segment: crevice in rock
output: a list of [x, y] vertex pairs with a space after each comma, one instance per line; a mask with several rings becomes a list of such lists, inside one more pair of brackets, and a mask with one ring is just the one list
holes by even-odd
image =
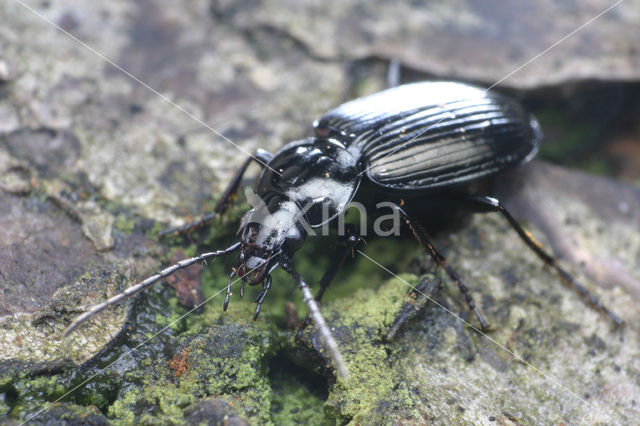
[[317, 416], [323, 413], [323, 406], [329, 394], [329, 383], [325, 376], [302, 366], [299, 357], [299, 352], [294, 353], [285, 349], [276, 354], [269, 362], [269, 378], [271, 383], [273, 395], [271, 405], [271, 418], [277, 424], [275, 420], [287, 418], [304, 423], [304, 419], [314, 418], [317, 422]]

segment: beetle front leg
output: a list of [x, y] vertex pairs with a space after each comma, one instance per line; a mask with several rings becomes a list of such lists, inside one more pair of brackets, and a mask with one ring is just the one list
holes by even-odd
[[324, 345], [327, 351], [334, 362], [336, 370], [345, 381], [348, 377], [348, 370], [335, 340], [324, 319], [312, 294], [307, 285], [297, 272], [293, 270], [289, 262], [282, 262], [281, 267], [292, 276], [298, 285], [302, 293], [304, 302], [306, 303], [313, 321]]
[[[347, 234], [344, 239], [346, 244], [342, 247], [340, 251], [333, 256], [329, 267], [321, 279], [320, 284], [320, 288], [315, 297], [315, 301], [319, 303], [336, 274], [342, 264], [350, 254], [353, 255], [356, 247], [361, 240], [361, 238], [354, 226], [347, 223], [345, 229]], [[310, 323], [311, 319], [309, 314], [297, 330], [296, 335], [297, 340], [301, 339], [302, 333]]]
[[273, 158], [273, 154], [259, 148], [252, 156], [248, 157], [238, 170], [220, 198], [215, 207], [213, 212], [209, 213], [194, 221], [180, 226], [168, 228], [161, 231], [157, 234], [161, 236], [169, 234], [179, 234], [194, 229], [203, 225], [221, 215], [227, 210], [232, 197], [236, 194], [245, 173], [249, 165], [253, 161], [258, 162], [261, 166], [265, 166]]
[[271, 275], [268, 275], [264, 283], [263, 282], [263, 287], [261, 292], [256, 299], [255, 302], [257, 305], [254, 314], [253, 320], [255, 321], [257, 320], [263, 303], [271, 287], [272, 281]]
[[399, 212], [403, 219], [415, 238], [428, 253], [438, 267], [442, 267], [450, 278], [457, 284], [470, 309], [475, 315], [481, 326], [482, 331], [486, 331], [488, 327], [486, 322], [476, 307], [475, 303], [467, 287], [460, 278], [455, 270], [446, 263], [446, 258], [435, 248], [426, 232], [421, 226], [414, 224], [406, 212], [399, 206], [394, 204], [392, 208]]
[[624, 322], [614, 313], [600, 303], [598, 299], [594, 296], [583, 286], [574, 279], [565, 269], [558, 265], [556, 259], [545, 251], [540, 243], [535, 240], [530, 233], [525, 230], [513, 217], [499, 200], [486, 196], [473, 196], [469, 195], [461, 197], [462, 205], [464, 207], [470, 208], [478, 212], [498, 212], [502, 214], [511, 226], [530, 249], [547, 265], [554, 269], [563, 281], [577, 292], [594, 308], [605, 314], [609, 317], [619, 326]]

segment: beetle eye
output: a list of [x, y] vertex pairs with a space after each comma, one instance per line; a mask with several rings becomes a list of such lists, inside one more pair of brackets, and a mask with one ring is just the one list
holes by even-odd
[[303, 243], [305, 239], [306, 235], [298, 226], [294, 226], [287, 232], [284, 244], [290, 252], [296, 251]]

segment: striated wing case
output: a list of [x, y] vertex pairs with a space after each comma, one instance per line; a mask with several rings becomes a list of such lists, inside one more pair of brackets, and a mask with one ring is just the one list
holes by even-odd
[[350, 150], [357, 152], [364, 160], [368, 177], [375, 183], [386, 188], [410, 191], [454, 185], [494, 173], [530, 160], [537, 151], [541, 136], [539, 127], [534, 117], [525, 111], [519, 103], [504, 96], [465, 84], [452, 82], [423, 82], [404, 85], [345, 103], [330, 111], [313, 124], [319, 137], [333, 137], [347, 143]]

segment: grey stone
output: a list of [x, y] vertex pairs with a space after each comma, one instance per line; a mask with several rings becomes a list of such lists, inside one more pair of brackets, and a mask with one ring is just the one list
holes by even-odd
[[534, 3], [506, 3], [499, 1], [476, 2], [471, 0], [420, 2], [395, 2], [375, 1], [302, 3], [294, 1], [222, 1], [214, 2], [213, 11], [249, 33], [265, 32], [291, 40], [308, 50], [310, 54], [325, 60], [342, 61], [364, 60], [369, 58], [398, 59], [407, 66], [434, 76], [480, 81], [490, 85], [499, 81], [504, 85], [522, 88], [556, 84], [579, 79], [633, 80], [639, 79], [640, 51], [636, 43], [640, 36], [637, 1], [620, 2], [608, 12], [595, 18], [616, 3], [608, 0], [595, 0], [576, 2], [539, 1]]

